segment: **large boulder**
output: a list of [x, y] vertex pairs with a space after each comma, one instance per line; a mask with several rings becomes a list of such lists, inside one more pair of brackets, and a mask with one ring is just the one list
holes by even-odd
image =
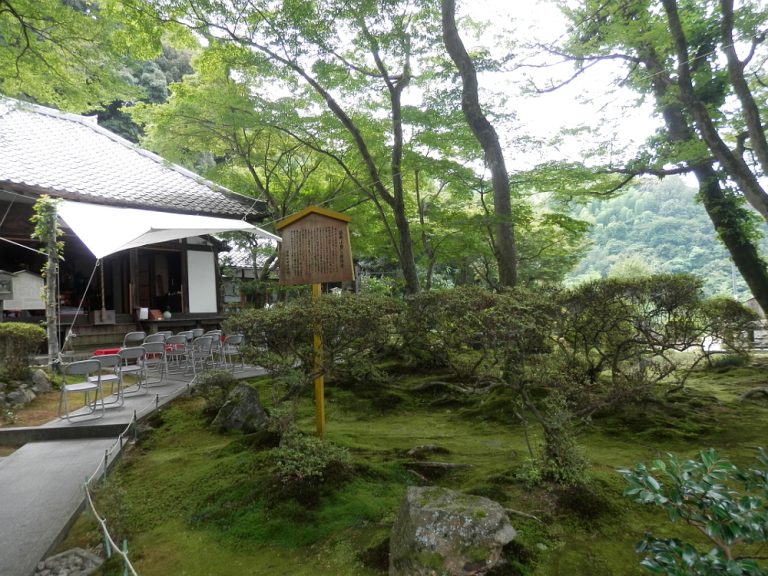
[[268, 417], [262, 406], [258, 393], [256, 389], [244, 383], [238, 383], [229, 394], [224, 404], [213, 421], [212, 425], [222, 430], [239, 431], [250, 433], [267, 428]]
[[489, 570], [499, 563], [503, 546], [515, 538], [516, 533], [501, 505], [484, 497], [473, 496], [438, 487], [409, 487], [392, 530], [390, 542], [389, 576], [465, 576], [486, 574]]

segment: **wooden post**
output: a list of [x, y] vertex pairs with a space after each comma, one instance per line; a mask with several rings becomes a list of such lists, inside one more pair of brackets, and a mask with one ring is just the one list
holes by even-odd
[[[323, 368], [322, 327], [316, 324], [313, 328], [314, 333], [313, 338], [314, 361], [313, 366], [315, 374], [314, 384], [315, 392], [316, 428], [318, 436], [322, 439], [324, 436], [325, 422], [324, 399], [324, 381]], [[313, 303], [318, 302], [321, 292], [321, 283], [312, 283], [312, 297]]]

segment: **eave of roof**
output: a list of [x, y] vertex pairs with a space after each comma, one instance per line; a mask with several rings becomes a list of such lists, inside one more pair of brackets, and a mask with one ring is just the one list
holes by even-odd
[[92, 117], [86, 117], [0, 97], [0, 187], [25, 195], [45, 194], [77, 201], [182, 213], [246, 219], [256, 222], [266, 218], [265, 202], [238, 194], [203, 178], [150, 152], [99, 126]]

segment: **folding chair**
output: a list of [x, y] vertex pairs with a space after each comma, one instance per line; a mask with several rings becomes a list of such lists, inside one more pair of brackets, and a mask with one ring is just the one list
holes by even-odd
[[164, 385], [166, 382], [167, 369], [166, 354], [166, 346], [165, 342], [148, 342], [143, 345], [145, 353], [144, 360], [145, 378], [145, 387]]
[[240, 348], [242, 346], [244, 339], [243, 335], [239, 334], [233, 334], [227, 336], [222, 344], [221, 350], [224, 366], [225, 368], [229, 368], [232, 372], [236, 371], [235, 358], [239, 359], [240, 363], [239, 364], [241, 371], [245, 368]]
[[128, 332], [124, 337], [123, 344], [122, 348], [127, 348], [131, 347], [140, 346], [146, 337], [146, 333], [142, 331], [134, 331], [132, 332]]
[[120, 406], [124, 405], [122, 371], [121, 372], [122, 362], [120, 354], [107, 354], [91, 357], [100, 361], [102, 369], [100, 374], [89, 376], [88, 381], [95, 382], [100, 379], [102, 387], [102, 396], [105, 396], [104, 388], [108, 383], [110, 386], [110, 396], [114, 395], [115, 399], [108, 401], [104, 400], [104, 405], [107, 406], [115, 405]]
[[195, 328], [191, 330], [193, 339], [201, 336], [204, 335], [204, 329], [200, 328]]
[[168, 338], [165, 343], [166, 355], [167, 374], [181, 374], [185, 373], [191, 368], [190, 355], [190, 348], [185, 334], [178, 334]]
[[202, 336], [211, 336], [211, 349], [210, 354], [211, 362], [214, 367], [223, 365], [223, 357], [221, 352], [222, 348], [222, 344], [223, 334], [222, 330], [210, 330]]
[[205, 370], [211, 358], [212, 336], [205, 335], [197, 338], [193, 341], [191, 351], [191, 363], [193, 371], [193, 379], [190, 384], [195, 382], [199, 373]]
[[[100, 375], [103, 366], [99, 359], [88, 359], [64, 365], [58, 413], [59, 418], [65, 418], [71, 423], [78, 419], [93, 418], [101, 418], [104, 414], [104, 406], [102, 386]], [[76, 408], [71, 408], [67, 399], [71, 393], [82, 395], [84, 403]], [[83, 380], [76, 383], [67, 383], [66, 376], [82, 376]], [[96, 411], [100, 405], [100, 412], [96, 416]], [[83, 407], [88, 411], [82, 412]], [[92, 375], [96, 380], [91, 380]], [[93, 399], [90, 398], [93, 393]]]
[[156, 342], [164, 343], [167, 338], [165, 333], [159, 333], [152, 334], [145, 337], [142, 344], [153, 343], [158, 343]]
[[140, 393], [141, 388], [145, 388], [147, 377], [145, 365], [145, 349], [141, 346], [121, 348], [118, 354], [121, 359], [121, 371], [123, 378], [127, 375], [133, 375], [138, 379], [134, 389], [130, 390], [123, 387], [123, 395], [130, 395]]
[[191, 330], [187, 330], [189, 331], [181, 331], [177, 333], [177, 336], [184, 335], [186, 338], [187, 342], [192, 342], [194, 338], [193, 331]]

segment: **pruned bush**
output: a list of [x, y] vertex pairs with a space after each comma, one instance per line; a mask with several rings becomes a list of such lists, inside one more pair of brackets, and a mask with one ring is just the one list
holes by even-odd
[[615, 402], [648, 393], [653, 385], [674, 373], [678, 366], [674, 354], [699, 345], [703, 337], [701, 307], [701, 280], [687, 275], [658, 275], [640, 278], [596, 280], [577, 287], [565, 293], [562, 303], [563, 310], [558, 327], [562, 352], [568, 356], [573, 364], [583, 366], [592, 383], [604, 376], [610, 381]]
[[275, 462], [275, 478], [277, 482], [277, 492], [273, 495], [279, 499], [293, 498], [307, 505], [315, 504], [327, 482], [336, 485], [347, 477], [351, 469], [351, 461], [348, 451], [344, 448], [311, 435], [306, 435], [293, 428], [283, 433], [279, 446], [272, 451]]
[[399, 312], [402, 303], [392, 298], [376, 294], [358, 295], [345, 293], [340, 295], [323, 295], [316, 302], [307, 297], [276, 305], [268, 309], [248, 309], [227, 321], [226, 330], [244, 333], [246, 342], [243, 351], [247, 360], [263, 367], [276, 375], [284, 375], [299, 369], [308, 382], [315, 376], [313, 344], [314, 327], [319, 326], [322, 334], [323, 358], [321, 369], [324, 374], [331, 374], [337, 369], [359, 377], [375, 373], [375, 364], [389, 351], [394, 339], [394, 326], [392, 318]]
[[539, 294], [522, 289], [509, 290], [503, 293], [495, 293], [481, 288], [462, 287], [448, 290], [438, 290], [419, 294], [409, 299], [407, 312], [400, 316], [399, 327], [405, 352], [413, 361], [449, 369], [460, 379], [478, 381], [503, 377], [505, 372], [516, 367], [528, 355], [540, 353], [549, 347], [553, 302], [549, 291], [542, 290]]
[[37, 325], [25, 323], [9, 323], [0, 323], [0, 377], [11, 379], [20, 380], [28, 378], [30, 374], [29, 365], [30, 356], [36, 352], [41, 343], [45, 341], [46, 337], [45, 331]]
[[[745, 359], [749, 357], [750, 347], [749, 335], [755, 328], [759, 317], [754, 311], [733, 299], [724, 297], [715, 297], [702, 303], [701, 309], [702, 325], [701, 329], [712, 339], [720, 341], [726, 350]], [[702, 339], [701, 352], [711, 366], [712, 351], [706, 348]]]
[[684, 370], [680, 352], [698, 349], [699, 355], [694, 364], [705, 358], [709, 361], [712, 352], [707, 349], [706, 342], [719, 339], [728, 349], [742, 355], [748, 355], [747, 337], [756, 317], [751, 310], [728, 298], [703, 299], [702, 280], [689, 275], [677, 274], [625, 279], [607, 279], [590, 282], [566, 292], [561, 302], [563, 311], [559, 321], [558, 332], [562, 352], [569, 357], [571, 364], [583, 367], [592, 383], [598, 383], [601, 379], [611, 385], [606, 391], [606, 405], [646, 396], [656, 384], [665, 381], [673, 388], [684, 385], [691, 366]]

